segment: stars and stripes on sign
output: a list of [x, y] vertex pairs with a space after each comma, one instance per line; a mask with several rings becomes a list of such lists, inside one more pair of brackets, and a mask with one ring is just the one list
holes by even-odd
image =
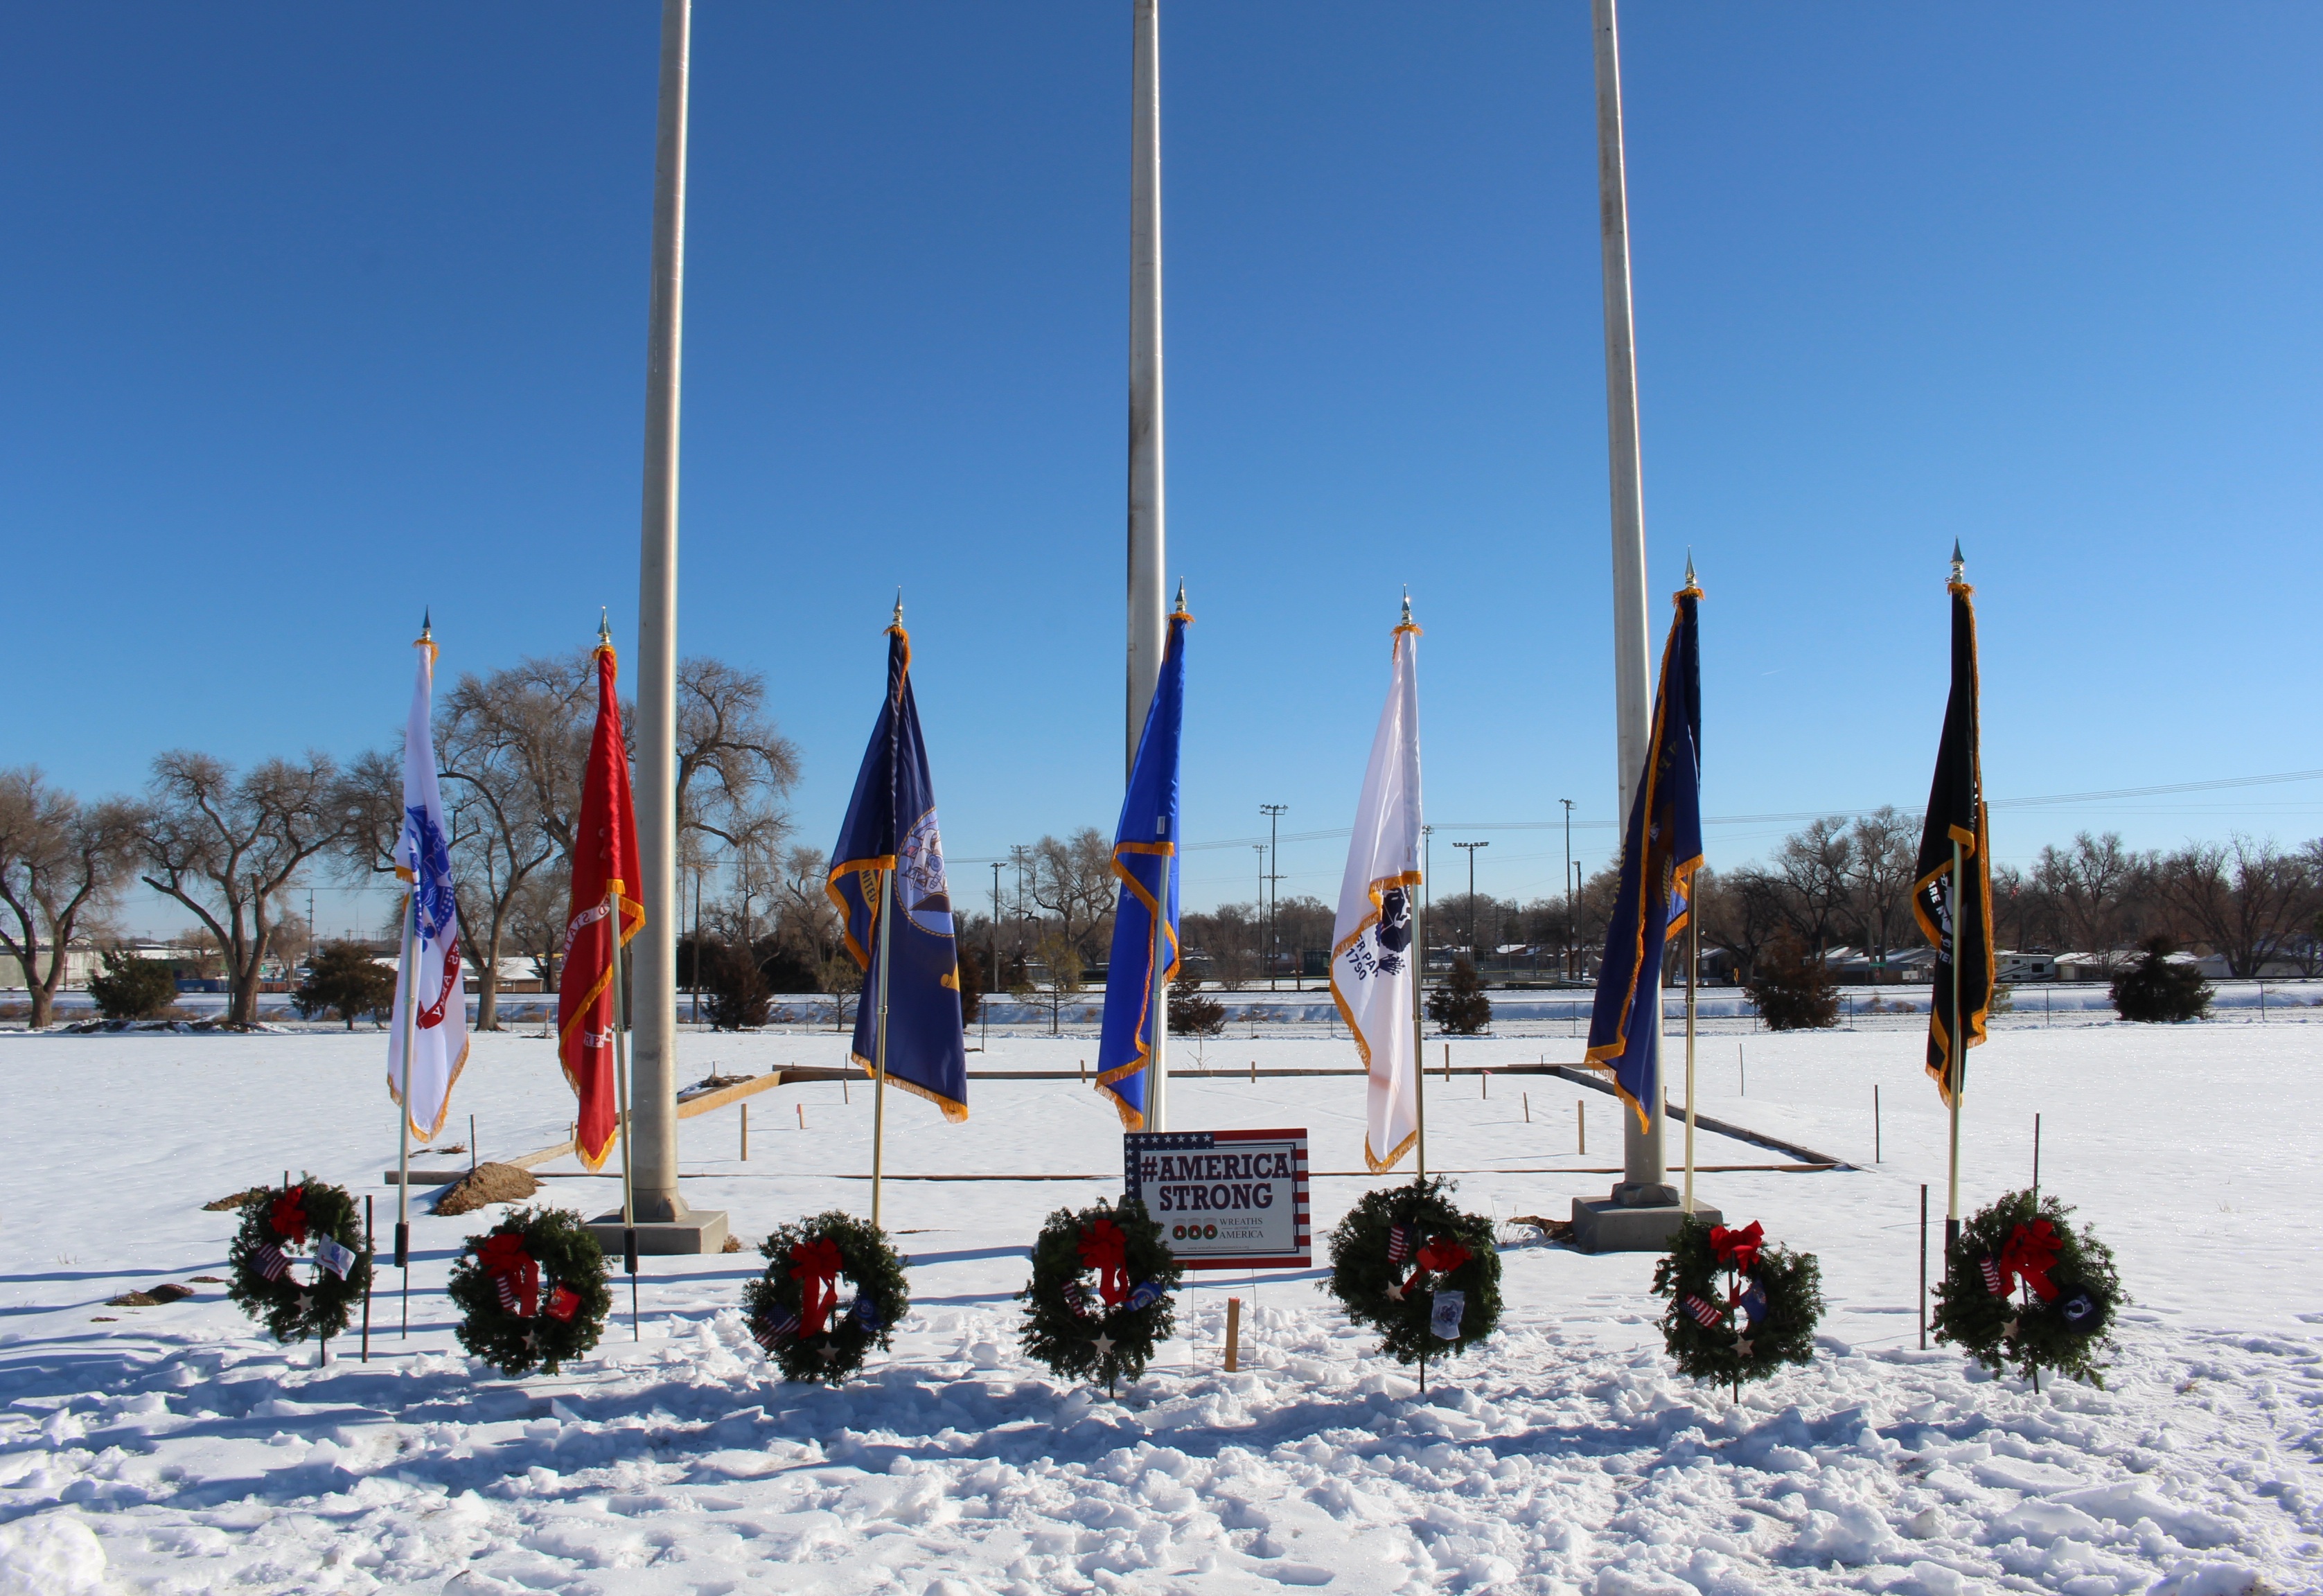
[[1979, 1261], [1980, 1271], [1985, 1284], [1988, 1291], [1994, 1296], [2006, 1296], [2008, 1288], [1996, 1261], [1992, 1256], [1985, 1256]]
[[771, 1323], [753, 1325], [752, 1336], [763, 1348], [771, 1353], [779, 1339], [795, 1335], [802, 1323], [796, 1312], [778, 1307]]
[[289, 1260], [278, 1246], [271, 1242], [263, 1243], [254, 1251], [252, 1256], [252, 1262], [264, 1279], [270, 1281], [280, 1280], [288, 1269]]
[[504, 1310], [512, 1314], [519, 1313], [519, 1298], [513, 1277], [506, 1274], [494, 1276], [494, 1285], [500, 1304]]
[[1410, 1257], [1415, 1244], [1415, 1227], [1409, 1225], [1395, 1225], [1391, 1227], [1388, 1243], [1388, 1259], [1391, 1264], [1401, 1264]]
[[1716, 1304], [1698, 1295], [1689, 1294], [1685, 1299], [1683, 1306], [1685, 1311], [1705, 1327], [1718, 1327], [1724, 1323], [1726, 1312]]

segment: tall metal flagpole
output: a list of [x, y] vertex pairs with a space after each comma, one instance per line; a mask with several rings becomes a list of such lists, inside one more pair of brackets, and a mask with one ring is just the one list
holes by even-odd
[[632, 959], [634, 974], [634, 1126], [632, 1221], [674, 1221], [686, 1216], [677, 1181], [675, 1091], [676, 781], [675, 746], [675, 710], [679, 407], [691, 0], [663, 0], [643, 480], [638, 686], [637, 806], [641, 903], [646, 916]]
[[622, 1153], [622, 1215], [625, 1270], [631, 1281], [633, 1339], [642, 1339], [638, 1320], [638, 1262], [631, 1150], [632, 1131], [629, 1050], [627, 1043], [627, 1001], [622, 977], [621, 922], [617, 894], [609, 887], [606, 903], [611, 938], [611, 982], [615, 1012], [614, 1038], [617, 1087]]
[[[1158, 684], [1168, 636], [1163, 595], [1166, 568], [1158, 10], [1158, 0], [1134, 0], [1127, 505], [1127, 620], [1125, 780], [1133, 769], [1148, 709]], [[1156, 983], [1152, 999], [1153, 1039], [1147, 1076], [1152, 1129], [1162, 1129], [1168, 1100], [1167, 991]]]
[[[1622, 126], [1616, 0], [1593, 0], [1600, 167], [1602, 276], [1607, 378], [1620, 815], [1626, 821], [1650, 739], [1649, 668], [1639, 424]], [[1666, 1183], [1663, 1137], [1664, 1092], [1655, 1091], [1647, 1129], [1640, 1130], [1633, 1114], [1624, 1114], [1624, 1179], [1613, 1195], [1622, 1206], [1660, 1206], [1677, 1200]], [[1662, 1024], [1658, 1001], [1651, 1006], [1652, 1045], [1658, 1059]]]

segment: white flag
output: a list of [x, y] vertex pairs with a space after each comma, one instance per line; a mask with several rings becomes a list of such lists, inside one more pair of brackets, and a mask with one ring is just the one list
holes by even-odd
[[1408, 602], [1403, 621], [1394, 631], [1391, 686], [1377, 730], [1357, 813], [1336, 921], [1330, 984], [1337, 1008], [1350, 1028], [1369, 1072], [1366, 1159], [1373, 1173], [1393, 1167], [1418, 1140], [1418, 1039], [1415, 1032], [1416, 961], [1425, 955], [1415, 944], [1415, 894], [1422, 880], [1419, 861], [1422, 816], [1415, 656], [1419, 628], [1409, 621]]
[[[391, 1097], [405, 1108], [413, 1135], [427, 1141], [441, 1128], [447, 1114], [450, 1091], [466, 1060], [465, 998], [448, 842], [432, 746], [431, 705], [435, 645], [424, 637], [405, 740], [403, 830], [396, 847], [397, 874], [409, 888], [390, 1039], [389, 1083]], [[404, 1048], [407, 1025], [414, 1038], [406, 1091]]]

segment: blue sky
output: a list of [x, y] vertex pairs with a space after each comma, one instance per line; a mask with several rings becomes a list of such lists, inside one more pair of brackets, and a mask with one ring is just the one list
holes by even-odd
[[[1649, 563], [1656, 594], [1675, 589], [1690, 544], [1703, 576], [1708, 812], [1779, 816], [1923, 798], [1944, 691], [1944, 558], [1959, 536], [1981, 592], [1988, 785], [2001, 799], [2191, 782], [2318, 766], [2308, 592], [2323, 483], [2323, 126], [2313, 89], [2323, 12], [2293, 5], [1631, 6], [1624, 19]], [[158, 748], [352, 753], [394, 734], [423, 604], [455, 670], [585, 643], [602, 603], [626, 642], [634, 607], [656, 34], [652, 5], [14, 7], [1, 17], [0, 537], [17, 603], [0, 753], [89, 793], [135, 787]], [[1186, 830], [1194, 840], [1253, 837], [1271, 801], [1293, 835], [1347, 825], [1381, 693], [1400, 584], [1419, 611], [1428, 811], [1446, 824], [1549, 821], [1575, 798], [1579, 855], [1602, 864], [1615, 835], [1602, 371], [1586, 5], [1163, 2], [1170, 561], [1191, 593]], [[807, 766], [794, 807], [804, 839], [828, 843], [877, 703], [885, 610], [900, 582], [959, 890], [1011, 842], [1115, 818], [1120, 771], [1129, 5], [733, 5], [698, 10], [684, 413], [682, 646], [762, 669]], [[2150, 846], [2240, 829], [2291, 841], [2323, 832], [2323, 782], [2004, 811], [2000, 858], [2101, 825]], [[1523, 898], [1557, 890], [1560, 835], [1487, 830], [1478, 885]], [[1239, 846], [1191, 856], [1192, 901], [1248, 895], [1256, 861]], [[1286, 844], [1284, 892], [1335, 893], [1340, 844]], [[1712, 827], [1712, 863], [1740, 863], [1788, 828], [1779, 820]]]

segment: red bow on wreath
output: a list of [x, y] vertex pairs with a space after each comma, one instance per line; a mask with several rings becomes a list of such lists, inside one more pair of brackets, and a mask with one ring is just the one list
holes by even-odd
[[2053, 1300], [2059, 1289], [2051, 1282], [2048, 1272], [2059, 1257], [2060, 1248], [2055, 1228], [2045, 1219], [2038, 1219], [2029, 1225], [2018, 1223], [2001, 1252], [1997, 1265], [2006, 1290], [2020, 1279], [2041, 1301]]
[[1102, 1217], [1094, 1220], [1080, 1234], [1078, 1244], [1081, 1265], [1097, 1270], [1099, 1276], [1097, 1290], [1107, 1308], [1118, 1307], [1126, 1298], [1129, 1291], [1125, 1266], [1125, 1234], [1111, 1221]]
[[305, 1245], [309, 1220], [303, 1208], [303, 1185], [289, 1188], [272, 1206], [270, 1215], [271, 1227], [294, 1245]]
[[803, 1339], [824, 1334], [828, 1316], [835, 1306], [835, 1281], [842, 1267], [842, 1258], [835, 1243], [828, 1237], [793, 1244], [791, 1278], [801, 1282], [802, 1291], [800, 1338]]
[[526, 1250], [522, 1236], [510, 1232], [497, 1232], [486, 1237], [478, 1251], [480, 1265], [492, 1280], [505, 1308], [526, 1318], [537, 1315], [540, 1267]]
[[1762, 1224], [1755, 1222], [1739, 1230], [1716, 1225], [1711, 1230], [1710, 1242], [1720, 1264], [1739, 1273], [1749, 1273], [1754, 1267], [1763, 1244]]
[[1455, 1237], [1438, 1235], [1431, 1238], [1418, 1249], [1412, 1275], [1390, 1289], [1390, 1295], [1400, 1302], [1426, 1272], [1445, 1277], [1470, 1261], [1473, 1255]]

